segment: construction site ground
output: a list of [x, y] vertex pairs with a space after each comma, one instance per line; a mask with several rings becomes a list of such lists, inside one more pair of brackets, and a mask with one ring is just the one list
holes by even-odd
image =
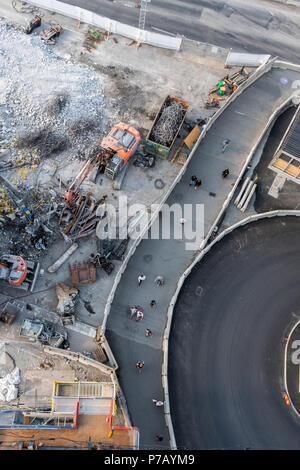
[[129, 429], [118, 429], [113, 431], [111, 437], [109, 437], [109, 430], [106, 416], [92, 415], [80, 415], [78, 419], [78, 427], [73, 429], [56, 429], [55, 432], [50, 429], [23, 429], [19, 430], [9, 429], [4, 429], [0, 430], [0, 440], [2, 441], [1, 448], [4, 450], [10, 446], [17, 442], [23, 441], [25, 446], [34, 440], [36, 448], [67, 448], [88, 449], [88, 443], [90, 443], [90, 448], [107, 449], [124, 449], [133, 448], [134, 444], [133, 432]]
[[[93, 338], [94, 328], [89, 328], [85, 333], [81, 324], [77, 324], [75, 328], [71, 325], [62, 326], [60, 318], [56, 313], [41, 308], [34, 304], [14, 300], [12, 304], [13, 308], [16, 306], [16, 311], [18, 310], [15, 320], [12, 324], [7, 324], [3, 322], [0, 322], [0, 338], [6, 338], [10, 340], [28, 343], [29, 339], [20, 335], [21, 329], [25, 319], [36, 320], [41, 320], [51, 325], [54, 325], [54, 330], [60, 334], [64, 335], [67, 334], [67, 339], [71, 351], [82, 353], [88, 353], [92, 355], [99, 347]], [[40, 344], [37, 340], [36, 344]]]
[[[95, 39], [91, 34], [95, 28], [76, 21], [50, 12], [35, 9], [35, 13], [42, 15], [42, 27], [28, 35], [24, 35], [23, 28], [33, 14], [19, 14], [7, 0], [2, 0], [0, 7], [1, 56], [5, 59], [0, 79], [9, 85], [1, 91], [0, 116], [4, 124], [0, 138], [0, 146], [7, 158], [15, 159], [16, 163], [29, 162], [33, 164], [15, 170], [1, 171], [1, 175], [20, 188], [25, 201], [29, 199], [36, 214], [45, 217], [53, 208], [55, 213], [46, 226], [55, 233], [49, 235], [49, 243], [46, 250], [38, 250], [27, 242], [25, 225], [12, 215], [10, 223], [2, 224], [0, 253], [13, 252], [41, 262], [42, 270], [33, 294], [17, 292], [15, 296], [54, 312], [57, 304], [55, 284], [61, 282], [71, 285], [67, 262], [54, 274], [49, 274], [46, 270], [68, 247], [59, 230], [57, 215], [63, 206], [62, 196], [66, 188], [81, 167], [89, 150], [97, 146], [114, 124], [120, 121], [129, 123], [140, 131], [143, 140], [146, 136], [161, 104], [167, 95], [178, 97], [190, 102], [187, 118], [190, 122], [213, 115], [214, 110], [204, 110], [201, 95], [205, 95], [226, 73], [223, 62], [210, 58], [200, 57], [192, 43], [179, 52], [165, 50], [143, 45], [139, 48], [129, 39], [112, 35], [106, 40], [103, 32], [99, 32], [99, 38]], [[129, 204], [135, 202], [144, 203], [147, 207], [161, 200], [181, 167], [157, 156], [155, 167], [147, 169], [129, 166], [121, 191], [113, 190], [111, 181], [102, 175], [93, 181], [94, 174], [82, 186], [82, 191], [91, 191], [96, 200], [107, 194], [107, 202], [117, 206], [118, 196], [127, 195]], [[121, 261], [114, 261], [115, 269], [110, 276], [97, 269], [97, 283], [79, 287], [80, 299], [77, 304], [76, 316], [78, 320], [93, 326], [101, 324], [103, 317], [103, 310]], [[97, 239], [94, 235], [86, 239], [79, 239], [79, 247], [69, 262], [86, 261], [91, 253], [97, 252]], [[63, 27], [63, 32], [54, 46], [46, 45], [39, 38], [40, 30], [58, 23]], [[4, 302], [11, 293], [2, 289], [0, 297], [0, 302]], [[173, 153], [182, 139], [177, 138]], [[160, 180], [160, 190], [155, 185], [156, 180]], [[11, 245], [9, 238], [14, 238], [15, 244]], [[88, 303], [92, 308], [88, 310], [84, 307]]]
[[[73, 381], [110, 382], [111, 376], [93, 367], [85, 365], [66, 358], [44, 352], [42, 347], [34, 344], [24, 343], [19, 340], [6, 339], [0, 335], [0, 365], [1, 375], [10, 371], [14, 366], [20, 369], [21, 382], [18, 386], [18, 398], [9, 403], [0, 402], [0, 426], [8, 420], [7, 414], [10, 410], [12, 414], [19, 411], [40, 408], [51, 408], [54, 381], [68, 382]], [[116, 430], [110, 439], [108, 439], [109, 430], [107, 420], [107, 415], [85, 415], [79, 414], [78, 429], [56, 429], [54, 442], [54, 431], [50, 429], [0, 429], [0, 439], [2, 446], [9, 442], [33, 440], [43, 445], [84, 447], [88, 441], [95, 442], [100, 442], [104, 445], [115, 446], [123, 445], [129, 447], [133, 445], [133, 436], [131, 431]], [[118, 405], [113, 425], [124, 426], [124, 419], [121, 409]]]
[[[46, 354], [41, 346], [29, 343], [25, 343], [19, 340], [5, 339], [1, 334], [0, 345], [1, 361], [3, 358], [2, 353], [4, 352], [13, 358], [16, 367], [20, 368], [21, 382], [19, 388], [19, 394], [17, 399], [9, 403], [9, 406], [27, 406], [32, 408], [51, 405], [53, 389], [53, 383], [55, 380], [64, 381], [76, 381], [80, 380], [101, 381], [110, 381], [110, 375], [102, 373], [97, 369], [80, 364], [62, 357]], [[45, 367], [40, 365], [46, 362], [50, 362], [51, 366]], [[2, 409], [5, 405], [1, 402]]]

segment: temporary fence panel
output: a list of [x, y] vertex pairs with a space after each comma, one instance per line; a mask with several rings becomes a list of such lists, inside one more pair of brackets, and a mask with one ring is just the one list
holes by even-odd
[[79, 7], [66, 4], [57, 0], [34, 0], [27, 2], [33, 5], [79, 20], [83, 23], [89, 24], [107, 31], [113, 33], [130, 38], [140, 43], [146, 43], [158, 47], [174, 50], [180, 50], [182, 39], [181, 37], [174, 37], [139, 29], [99, 15], [85, 9]]
[[225, 66], [242, 66], [257, 67], [265, 63], [269, 60], [271, 56], [266, 54], [257, 54], [239, 53], [229, 51], [225, 64]]

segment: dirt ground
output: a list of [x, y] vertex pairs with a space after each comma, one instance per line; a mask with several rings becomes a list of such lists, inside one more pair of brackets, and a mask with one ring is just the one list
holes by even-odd
[[[88, 129], [87, 147], [99, 141], [112, 125], [120, 121], [126, 122], [137, 128], [144, 139], [161, 104], [168, 94], [191, 102], [186, 120], [190, 122], [210, 116], [214, 111], [204, 109], [201, 97], [225, 75], [224, 64], [212, 58], [200, 57], [192, 44], [183, 51], [175, 52], [143, 45], [139, 48], [129, 39], [112, 35], [108, 37], [102, 32], [95, 32], [95, 28], [82, 24], [78, 27], [78, 21], [40, 10], [44, 28], [57, 23], [62, 24], [63, 32], [54, 46], [43, 46], [41, 61], [50, 54], [51, 61], [60, 60], [63, 71], [64, 88], [69, 92], [69, 103], [65, 105], [64, 97], [50, 101], [50, 109], [60, 110], [58, 120], [65, 116], [63, 125], [70, 129], [78, 140], [79, 151], [75, 149], [72, 134], [68, 134], [68, 148], [60, 147], [51, 157], [40, 159], [21, 178], [17, 171], [10, 170], [0, 174], [19, 187], [30, 200], [30, 195], [37, 194], [33, 204], [41, 205], [41, 217], [47, 213], [50, 203], [56, 203], [56, 213], [47, 226], [52, 230], [46, 250], [37, 251], [28, 238], [24, 238], [25, 226], [19, 224], [18, 219], [7, 220], [2, 228], [0, 254], [7, 251], [25, 255], [39, 260], [43, 271], [36, 285], [35, 294], [26, 294], [26, 300], [53, 311], [57, 303], [54, 284], [61, 281], [70, 285], [69, 273], [67, 263], [54, 274], [50, 274], [45, 270], [68, 248], [57, 225], [59, 212], [63, 206], [62, 197], [65, 188], [59, 183], [60, 179], [65, 185], [69, 184], [80, 168], [85, 157], [82, 152], [84, 131]], [[127, 195], [129, 203], [138, 202], [148, 205], [159, 202], [178, 173], [180, 166], [157, 157], [155, 167], [148, 169], [131, 166], [127, 173], [121, 191], [114, 191], [111, 182], [104, 177], [93, 181], [94, 174], [81, 188], [91, 191], [97, 200], [107, 193], [107, 202], [116, 205], [120, 195]], [[115, 269], [109, 277], [102, 270], [97, 272], [98, 283], [80, 287], [80, 298], [77, 308], [77, 319], [94, 326], [101, 324], [106, 300], [121, 261], [114, 261]], [[29, 36], [23, 36], [22, 28], [33, 14], [18, 14], [7, 0], [2, 1], [0, 7], [1, 22], [10, 21], [11, 29], [21, 51], [24, 39], [24, 47], [36, 47], [40, 55], [38, 29]], [[101, 106], [102, 126], [89, 120], [81, 97], [75, 96], [72, 102], [72, 91], [78, 87], [77, 79], [73, 72], [73, 67], [80, 68], [88, 83], [86, 94], [94, 117], [98, 112], [88, 91], [98, 89], [102, 97]], [[79, 248], [71, 258], [71, 262], [86, 260], [90, 254], [97, 252], [97, 240], [94, 235], [87, 239], [79, 239]], [[20, 71], [23, 82], [35, 83], [33, 70], [22, 62]], [[33, 112], [35, 104], [34, 99], [36, 94], [40, 106], [45, 99], [49, 110], [49, 100], [43, 94], [43, 83], [39, 83], [38, 91], [32, 88]], [[66, 108], [77, 101], [79, 112], [74, 109], [75, 127], [68, 127], [68, 119], [73, 108]], [[52, 75], [50, 81], [46, 79], [47, 91], [61, 84]], [[6, 140], [17, 138], [20, 129], [13, 127]], [[95, 314], [86, 310], [83, 302], [90, 302]], [[12, 144], [9, 148], [24, 157], [22, 148], [15, 149]], [[59, 122], [53, 120], [53, 126], [60, 132]], [[157, 180], [163, 180], [160, 189], [155, 185]], [[173, 151], [178, 147], [181, 138], [177, 138]], [[1, 291], [0, 302], [8, 292]], [[11, 245], [10, 238], [16, 237], [16, 243]], [[4, 150], [12, 142], [4, 142]], [[91, 75], [96, 86], [89, 83]], [[32, 120], [36, 117], [32, 111]], [[83, 121], [80, 114], [86, 116]], [[16, 296], [25, 295], [17, 292]], [[70, 83], [68, 91], [68, 74]], [[43, 76], [47, 75], [47, 67]]]
[[[1, 401], [0, 406], [6, 420], [4, 410], [9, 412], [39, 408], [51, 408], [54, 381], [60, 381], [65, 382], [72, 381], [111, 382], [111, 377], [90, 366], [86, 366], [58, 356], [46, 354], [39, 346], [9, 339], [9, 343], [0, 338], [0, 345], [1, 369], [19, 367], [21, 381], [18, 387], [18, 398], [12, 401], [7, 405]], [[39, 445], [60, 446], [76, 445], [78, 447], [86, 447], [86, 441], [101, 442], [105, 445], [129, 447], [133, 445], [133, 438], [134, 432], [130, 430], [114, 430], [112, 437], [108, 438], [109, 430], [106, 416], [99, 415], [95, 416], [79, 415], [78, 429], [60, 429], [55, 431], [55, 443], [53, 439], [53, 430], [20, 429], [14, 429], [0, 430], [0, 442], [15, 442], [19, 440], [35, 440]], [[116, 414], [113, 420], [113, 425], [124, 426], [124, 417], [118, 402], [117, 403]], [[19, 419], [23, 420], [21, 414]]]

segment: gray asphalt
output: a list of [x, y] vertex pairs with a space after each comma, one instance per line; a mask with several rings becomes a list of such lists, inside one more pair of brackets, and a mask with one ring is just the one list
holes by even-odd
[[[300, 8], [282, 5], [274, 2], [253, 0], [249, 2], [238, 0], [232, 0], [225, 2], [221, 0], [152, 0], [146, 19], [146, 29], [150, 31], [165, 32], [175, 35], [182, 35], [187, 38], [220, 46], [226, 48], [232, 48], [236, 51], [241, 51], [255, 53], [267, 53], [297, 62], [299, 49], [300, 27]], [[67, 0], [69, 4], [79, 6], [99, 14], [129, 25], [138, 27], [139, 11], [136, 7], [136, 0]]]
[[282, 219], [271, 219], [250, 225], [237, 230], [215, 246], [212, 250], [193, 271], [185, 283], [175, 309], [169, 353], [169, 381], [171, 409], [178, 447], [192, 449], [300, 449], [300, 423], [283, 399], [283, 358], [285, 343], [284, 338], [299, 318], [299, 268], [300, 264], [299, 235], [300, 219], [290, 217]]
[[[168, 435], [162, 409], [153, 407], [152, 398], [163, 399], [161, 376], [162, 354], [161, 350], [162, 338], [166, 320], [166, 312], [172, 295], [176, 288], [176, 281], [191, 261], [195, 252], [185, 250], [185, 240], [143, 240], [130, 260], [118, 286], [108, 319], [106, 334], [119, 366], [118, 376], [127, 401], [129, 411], [133, 424], [141, 430], [141, 448], [153, 448], [156, 444], [154, 438], [157, 433], [164, 435], [163, 445], [167, 445]], [[260, 79], [246, 91], [227, 109], [208, 133], [196, 152], [183, 178], [173, 191], [167, 202], [170, 207], [173, 203], [190, 204], [203, 203], [205, 208], [204, 229], [206, 235], [236, 179], [251, 148], [260, 135], [263, 127], [274, 109], [287, 99], [291, 92], [290, 84], [299, 76], [294, 72], [273, 70]], [[139, 305], [145, 308], [145, 318], [139, 323], [128, 319], [128, 308], [133, 305]], [[196, 191], [188, 186], [189, 178], [194, 174], [201, 178], [202, 186]], [[155, 287], [153, 280], [159, 274], [163, 275], [166, 282], [162, 288]], [[138, 377], [135, 367], [136, 360], [145, 360], [145, 365], [142, 374]], [[221, 151], [221, 144], [226, 137], [231, 139], [230, 146], [223, 155]], [[137, 287], [137, 277], [142, 271], [147, 277], [141, 286]], [[227, 167], [231, 170], [229, 177], [223, 180], [220, 173]], [[286, 87], [279, 82], [282, 75], [288, 77], [290, 83]], [[146, 338], [144, 333], [147, 327], [154, 333], [154, 338]], [[157, 301], [157, 307], [151, 310], [148, 305], [153, 298]], [[180, 380], [180, 386], [184, 394], [186, 384]], [[215, 197], [210, 196], [208, 192], [215, 192]], [[190, 331], [186, 332], [188, 338]]]

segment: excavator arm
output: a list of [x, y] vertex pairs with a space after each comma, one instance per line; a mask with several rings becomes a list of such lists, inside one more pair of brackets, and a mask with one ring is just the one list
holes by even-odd
[[68, 189], [64, 195], [65, 202], [70, 209], [75, 203], [79, 188], [83, 182], [88, 176], [97, 164], [106, 165], [112, 156], [112, 152], [109, 150], [100, 149], [100, 152], [94, 157], [87, 160], [73, 180]]

